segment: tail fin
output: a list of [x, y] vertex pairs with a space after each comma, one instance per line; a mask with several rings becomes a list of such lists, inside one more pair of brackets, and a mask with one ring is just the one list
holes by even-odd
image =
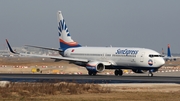
[[69, 32], [66, 23], [65, 25], [65, 20], [63, 18], [61, 11], [58, 11], [57, 15], [58, 25], [59, 40], [60, 44], [60, 48], [64, 50], [68, 48], [75, 47], [79, 47], [82, 46], [77, 43], [78, 42], [73, 41]]
[[171, 57], [170, 44], [168, 44], [167, 51], [167, 57]]

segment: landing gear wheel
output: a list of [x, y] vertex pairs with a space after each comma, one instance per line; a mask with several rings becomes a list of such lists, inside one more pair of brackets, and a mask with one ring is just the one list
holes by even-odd
[[96, 72], [88, 71], [88, 74], [91, 75], [96, 75], [98, 73]]
[[119, 70], [119, 76], [122, 76], [123, 75], [123, 71], [121, 70]]
[[88, 74], [90, 75], [94, 74], [90, 71], [88, 71]]
[[95, 76], [97, 73], [98, 72], [94, 72], [91, 74]]
[[150, 71], [149, 70], [148, 76], [153, 77], [153, 73]]
[[118, 70], [115, 70], [114, 72], [115, 76], [118, 76], [119, 73]]
[[153, 77], [153, 74], [151, 73], [149, 73], [148, 76]]
[[115, 76], [122, 76], [123, 72], [121, 69], [118, 69], [114, 71]]

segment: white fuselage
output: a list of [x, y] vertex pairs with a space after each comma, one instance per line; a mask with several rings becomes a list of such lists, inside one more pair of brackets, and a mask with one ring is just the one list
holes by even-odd
[[[65, 49], [64, 56], [67, 57], [71, 57], [75, 58], [86, 59], [94, 61], [107, 61], [116, 66], [132, 67], [136, 67], [153, 68], [159, 68], [165, 63], [164, 60], [159, 53], [155, 51], [150, 49], [140, 48], [121, 47], [77, 47], [75, 48], [70, 48], [66, 50]], [[150, 57], [150, 55], [156, 56], [154, 57]]]

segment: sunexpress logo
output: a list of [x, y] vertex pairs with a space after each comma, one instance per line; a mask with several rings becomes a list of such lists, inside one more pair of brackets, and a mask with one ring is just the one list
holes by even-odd
[[66, 23], [65, 25], [65, 20], [63, 19], [64, 20], [60, 20], [58, 28], [59, 30], [59, 36], [61, 36], [62, 31], [65, 30], [67, 34], [67, 36], [70, 36], [70, 34], [68, 30]]
[[115, 54], [122, 54], [127, 56], [130, 55], [136, 55], [138, 52], [138, 50], [134, 50], [122, 49], [124, 50], [118, 49]]

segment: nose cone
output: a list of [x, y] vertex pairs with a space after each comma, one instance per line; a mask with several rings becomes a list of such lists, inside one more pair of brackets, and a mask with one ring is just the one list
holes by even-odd
[[165, 64], [165, 60], [162, 58], [160, 58], [158, 62], [159, 66], [160, 67], [164, 65]]

